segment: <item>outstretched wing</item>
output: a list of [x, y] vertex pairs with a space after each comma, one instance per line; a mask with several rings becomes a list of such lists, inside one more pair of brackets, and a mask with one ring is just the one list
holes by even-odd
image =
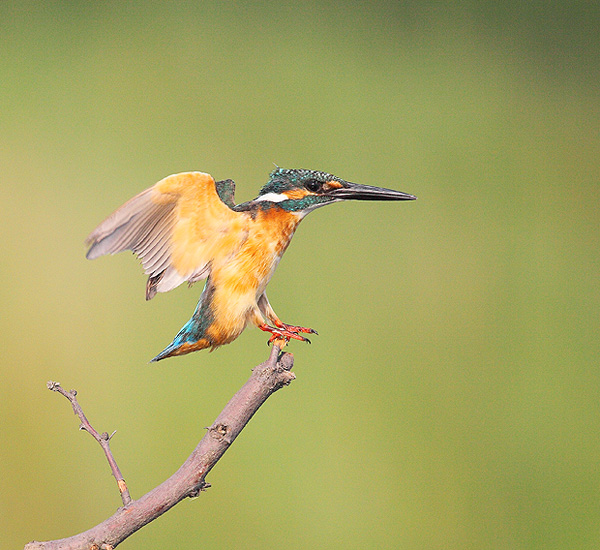
[[247, 237], [249, 217], [246, 213], [233, 211], [220, 197], [226, 197], [227, 203], [233, 204], [234, 183], [230, 181], [220, 182], [219, 192], [211, 175], [199, 172], [189, 172], [169, 176], [131, 199], [100, 224], [85, 240], [90, 247], [86, 258], [93, 259], [106, 254], [112, 254], [131, 249], [141, 260], [145, 273], [149, 275], [146, 298], [150, 299], [158, 292], [166, 292], [186, 281], [191, 283], [209, 277], [211, 263], [216, 259], [225, 259], [238, 251]]

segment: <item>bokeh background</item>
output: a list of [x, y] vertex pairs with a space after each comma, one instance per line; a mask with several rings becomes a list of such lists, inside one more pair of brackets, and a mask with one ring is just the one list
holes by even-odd
[[600, 545], [599, 190], [599, 4], [590, 2], [156, 2], [5, 2], [0, 3], [1, 335], [0, 548], [19, 548], [29, 540], [61, 538], [85, 530], [111, 515], [121, 502], [100, 448], [78, 428], [67, 401], [44, 388], [50, 378], [77, 390], [86, 413], [100, 431], [118, 430], [112, 447], [135, 499], [175, 472], [233, 393], [268, 354], [265, 334], [249, 329], [231, 346], [148, 365], [190, 316], [202, 287], [181, 288], [146, 303], [141, 267], [129, 254], [86, 262], [84, 238], [115, 207], [168, 174], [193, 169], [236, 180], [238, 201], [252, 199], [274, 165], [324, 169], [351, 181], [400, 189], [420, 197], [413, 203], [347, 203], [316, 211], [303, 223], [269, 287], [269, 297], [282, 319], [318, 328], [312, 347], [293, 342], [298, 380], [268, 401], [208, 478], [214, 487], [197, 499], [185, 501], [123, 543], [121, 548], [364, 549], [597, 549]]

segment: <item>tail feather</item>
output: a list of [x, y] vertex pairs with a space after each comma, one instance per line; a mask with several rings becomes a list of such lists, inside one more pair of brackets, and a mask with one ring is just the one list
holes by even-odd
[[176, 351], [180, 346], [181, 344], [176, 343], [176, 339], [163, 350], [153, 358], [149, 362], [157, 362], [163, 359], [173, 356]]
[[213, 322], [213, 316], [210, 307], [210, 302], [212, 297], [213, 289], [209, 279], [206, 284], [201, 297], [192, 316], [189, 320], [178, 333], [170, 344], [149, 362], [156, 362], [169, 357], [181, 355], [208, 348], [214, 348], [220, 345], [207, 335], [207, 330]]
[[169, 357], [183, 355], [196, 351], [212, 347], [212, 343], [206, 338], [201, 338], [195, 341], [185, 340], [184, 338], [176, 337], [172, 343], [170, 344], [149, 362], [156, 362]]

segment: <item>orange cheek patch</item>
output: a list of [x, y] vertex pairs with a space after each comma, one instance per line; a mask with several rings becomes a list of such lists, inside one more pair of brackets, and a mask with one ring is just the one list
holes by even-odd
[[287, 198], [293, 200], [303, 199], [303, 198], [312, 193], [310, 193], [306, 190], [302, 189], [291, 189], [293, 190], [285, 191], [284, 193]]

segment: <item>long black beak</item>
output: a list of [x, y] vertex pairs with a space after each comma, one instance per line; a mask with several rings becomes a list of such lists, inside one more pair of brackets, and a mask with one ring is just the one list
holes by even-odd
[[341, 188], [334, 189], [327, 194], [333, 197], [345, 200], [376, 200], [383, 201], [406, 200], [415, 200], [417, 197], [413, 195], [390, 189], [364, 185], [347, 182], [344, 182]]

